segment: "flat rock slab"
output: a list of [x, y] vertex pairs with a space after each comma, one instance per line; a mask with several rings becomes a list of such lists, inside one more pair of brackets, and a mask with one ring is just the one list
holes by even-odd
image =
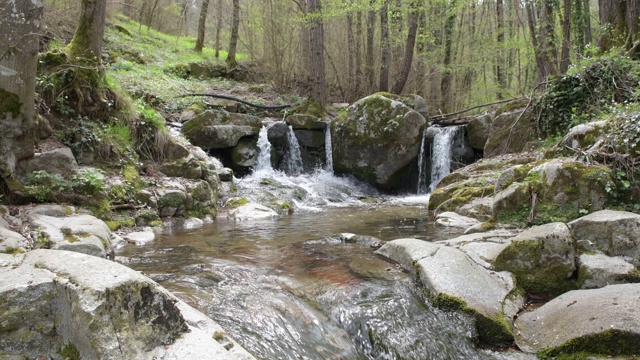
[[595, 244], [598, 249], [610, 256], [629, 256], [636, 259], [640, 258], [640, 215], [622, 211], [602, 210], [577, 219], [568, 224], [573, 233], [576, 240], [588, 240]]
[[72, 343], [83, 359], [230, 359], [253, 359], [250, 355], [226, 335], [222, 329], [210, 319], [182, 302], [166, 290], [140, 273], [112, 261], [75, 252], [52, 250], [37, 250], [24, 254], [12, 256], [0, 254], [0, 311], [3, 315], [0, 321], [0, 357], [59, 358], [59, 349]]
[[234, 209], [229, 212], [228, 217], [233, 218], [237, 220], [249, 220], [266, 219], [278, 217], [278, 213], [271, 209], [263, 205], [253, 203], [249, 203], [238, 207]]
[[436, 224], [441, 226], [448, 227], [462, 228], [465, 229], [480, 223], [477, 219], [471, 218], [466, 216], [460, 215], [454, 212], [444, 212], [436, 215]]
[[122, 237], [128, 242], [140, 246], [144, 245], [153, 241], [157, 238], [155, 234], [152, 230], [143, 230], [145, 231], [130, 232]]
[[[591, 290], [574, 290], [561, 295], [535, 310], [530, 312], [522, 313], [515, 322], [516, 334], [516, 342], [520, 349], [526, 352], [538, 352], [549, 349], [561, 347], [571, 341], [575, 344], [582, 344], [586, 351], [593, 352], [593, 349], [609, 349], [615, 356], [615, 351], [628, 346], [637, 350], [640, 348], [640, 292], [640, 284], [619, 284]], [[620, 338], [612, 344], [607, 336], [597, 336], [612, 331], [628, 335]], [[579, 346], [572, 351], [579, 351], [583, 349]], [[625, 342], [628, 337], [631, 343]], [[615, 345], [619, 349], [612, 349]]]
[[379, 249], [376, 253], [396, 261], [406, 270], [417, 275], [427, 292], [437, 306], [473, 313], [477, 319], [479, 335], [484, 341], [493, 342], [507, 341], [510, 335], [510, 330], [506, 324], [510, 322], [524, 302], [523, 298], [519, 296], [509, 297], [515, 286], [512, 276], [506, 272], [500, 272], [488, 271], [461, 251], [444, 245], [430, 243], [419, 239], [399, 239], [387, 243]]
[[631, 264], [620, 257], [610, 257], [603, 254], [582, 254], [579, 258], [579, 272], [578, 283], [580, 283], [582, 289], [600, 288], [608, 285], [619, 284], [634, 281], [629, 281], [637, 271], [636, 267]]

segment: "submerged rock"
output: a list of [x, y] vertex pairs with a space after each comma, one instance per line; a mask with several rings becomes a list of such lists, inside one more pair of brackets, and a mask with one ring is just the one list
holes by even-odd
[[482, 267], [461, 251], [453, 248], [416, 239], [398, 239], [389, 242], [375, 252], [396, 262], [407, 271], [417, 276], [423, 286], [426, 293], [436, 306], [450, 310], [461, 311], [475, 318], [479, 336], [482, 341], [492, 343], [509, 342], [512, 338], [510, 323], [524, 302], [523, 298], [515, 293], [515, 284], [510, 273], [489, 271]]
[[168, 359], [205, 358], [228, 359], [252, 359], [250, 355], [226, 336], [222, 330], [210, 319], [194, 310], [154, 282], [139, 273], [124, 266], [104, 259], [68, 251], [37, 250], [21, 255], [0, 255], [0, 310], [2, 317], [0, 336], [0, 357], [59, 358], [62, 351], [76, 352], [82, 359], [152, 359], [159, 358]]
[[533, 311], [521, 313], [515, 323], [517, 345], [522, 351], [538, 353], [542, 352], [549, 359], [561, 354], [582, 353], [598, 354], [602, 356], [637, 355], [640, 351], [640, 319], [637, 315], [640, 311], [640, 284], [622, 284], [591, 290], [576, 290], [565, 293]]

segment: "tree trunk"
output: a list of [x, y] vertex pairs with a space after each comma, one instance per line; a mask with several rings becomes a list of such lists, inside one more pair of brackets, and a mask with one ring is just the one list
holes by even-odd
[[194, 49], [195, 52], [201, 53], [204, 45], [207, 14], [210, 0], [203, 0], [202, 3], [199, 19], [197, 37]]
[[566, 74], [570, 64], [571, 33], [571, 4], [572, 0], [564, 0], [564, 7], [563, 30], [563, 36], [562, 49], [560, 61], [560, 74]]
[[412, 65], [418, 25], [418, 0], [412, 1], [410, 11], [408, 17], [409, 24], [403, 64], [400, 72], [397, 77], [391, 92], [396, 94], [400, 94], [404, 88]]
[[104, 34], [106, 7], [106, 0], [82, 0], [81, 5], [81, 11], [78, 26], [72, 40], [67, 48], [68, 53], [72, 61], [93, 64], [100, 64], [101, 60], [103, 38]]
[[355, 58], [356, 54], [355, 48], [356, 46], [355, 41], [353, 19], [353, 13], [349, 12], [346, 16], [347, 28], [347, 41], [348, 63], [348, 91], [350, 95], [347, 101], [351, 101], [351, 98], [356, 90], [354, 89], [354, 85], [356, 80]]
[[324, 107], [326, 100], [325, 69], [324, 58], [324, 35], [323, 24], [321, 16], [321, 7], [320, 0], [308, 0], [308, 10], [310, 14], [317, 14], [311, 21], [309, 34], [310, 36], [309, 40], [311, 53], [311, 64], [312, 86], [311, 92], [312, 94], [312, 99], [318, 102], [320, 106]]
[[379, 87], [379, 91], [387, 92], [389, 88], [389, 71], [391, 51], [390, 44], [389, 33], [388, 10], [388, 0], [383, 0], [383, 4], [380, 10], [380, 18], [381, 30], [380, 34], [381, 56]]
[[371, 92], [375, 88], [374, 69], [374, 45], [375, 23], [376, 14], [373, 8], [376, 0], [372, 0], [370, 4], [372, 8], [368, 11], [366, 35], [366, 48], [365, 71], [365, 75], [367, 87], [366, 91]]
[[496, 0], [496, 20], [497, 36], [496, 38], [498, 47], [496, 57], [496, 75], [498, 84], [497, 99], [503, 99], [503, 92], [507, 87], [504, 65], [505, 65], [505, 60], [503, 55], [504, 47], [505, 32], [504, 19], [504, 7], [503, 0]]
[[593, 39], [591, 27], [591, 21], [590, 4], [590, 0], [583, 0], [583, 7], [584, 15], [583, 15], [585, 23], [585, 43], [587, 44], [591, 44], [593, 43]]
[[237, 67], [236, 54], [237, 43], [238, 39], [239, 23], [239, 13], [240, 11], [239, 0], [233, 0], [232, 25], [231, 33], [230, 42], [228, 53], [226, 60], [227, 65], [232, 69]]
[[548, 76], [557, 74], [557, 69], [556, 65], [557, 57], [557, 53], [553, 39], [553, 10], [550, 0], [544, 0], [545, 4], [539, 13], [539, 22], [534, 11], [533, 5], [529, 2], [526, 3], [526, 10], [528, 21], [529, 29], [531, 36], [538, 73], [539, 82], [545, 81]]
[[123, 14], [128, 17], [131, 18], [133, 17], [133, 0], [125, 0], [124, 3], [123, 10]]
[[452, 102], [451, 95], [452, 73], [451, 65], [452, 55], [452, 40], [456, 17], [456, 13], [450, 10], [455, 8], [457, 0], [452, 0], [449, 6], [449, 14], [446, 19], [444, 30], [444, 54], [443, 65], [444, 69], [441, 81], [442, 102], [441, 107], [444, 112], [449, 112]]
[[35, 106], [34, 102], [35, 94], [35, 82], [38, 47], [38, 38], [43, 10], [42, 1], [1, 1], [0, 6], [0, 31], [2, 35], [0, 39], [0, 115], [0, 170], [0, 181], [6, 184], [10, 192], [21, 192], [24, 188], [16, 179], [16, 166], [19, 161], [34, 156], [34, 130]]
[[221, 32], [223, 23], [222, 11], [223, 9], [222, 4], [223, 6], [223, 0], [217, 0], [216, 19], [217, 19], [216, 28], [215, 51], [215, 58], [219, 58]]
[[359, 11], [356, 12], [355, 31], [356, 29], [355, 38], [355, 45], [354, 52], [355, 64], [354, 62], [355, 70], [354, 98], [359, 98], [361, 93], [361, 87], [363, 75], [362, 56], [362, 13]]

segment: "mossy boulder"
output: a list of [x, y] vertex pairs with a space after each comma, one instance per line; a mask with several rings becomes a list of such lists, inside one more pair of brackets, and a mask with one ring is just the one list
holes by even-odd
[[570, 129], [568, 133], [564, 136], [560, 143], [561, 150], [571, 153], [581, 150], [586, 150], [595, 145], [597, 141], [603, 139], [609, 126], [608, 121], [595, 121], [593, 122], [578, 125]]
[[488, 139], [490, 135], [491, 127], [492, 129], [493, 116], [490, 114], [484, 114], [486, 115], [481, 115], [474, 118], [467, 124], [466, 128], [469, 144], [473, 149], [483, 150]]
[[533, 112], [529, 110], [522, 109], [503, 113], [496, 116], [492, 123], [490, 134], [484, 146], [484, 156], [489, 157], [503, 154], [518, 153], [522, 152], [528, 142], [535, 140], [534, 136], [535, 122]]
[[581, 289], [601, 288], [609, 285], [633, 282], [640, 282], [640, 273], [636, 267], [621, 257], [610, 257], [601, 253], [591, 254], [584, 253], [579, 256], [578, 284]]
[[172, 177], [180, 177], [188, 179], [201, 179], [203, 174], [202, 165], [200, 161], [192, 155], [190, 153], [187, 157], [181, 158], [171, 161], [166, 161], [161, 164], [159, 168], [160, 172], [167, 176]]
[[358, 101], [349, 107], [346, 112], [338, 116], [331, 125], [334, 169], [338, 174], [350, 174], [379, 188], [390, 191], [399, 189], [405, 184], [411, 165], [417, 161], [422, 137], [422, 131], [426, 122], [425, 118], [402, 102], [390, 99], [381, 95], [372, 95]]
[[600, 289], [571, 291], [561, 295], [537, 309], [520, 314], [515, 324], [518, 329], [516, 336], [516, 343], [521, 350], [538, 354], [541, 359], [586, 359], [590, 356], [601, 357], [616, 357], [637, 356], [640, 352], [640, 319], [637, 315], [640, 310], [640, 284], [609, 285]]
[[640, 215], [628, 212], [608, 210], [603, 210], [579, 218], [573, 221], [568, 224], [575, 236], [576, 240], [588, 241], [594, 244], [597, 250], [599, 250], [610, 256], [627, 256], [633, 259], [636, 265], [640, 265]]
[[[522, 177], [522, 173], [514, 175], [514, 181], [494, 196], [494, 215], [500, 222], [513, 223], [520, 225], [529, 224], [542, 224], [555, 221], [567, 222], [579, 217], [584, 213], [596, 211], [603, 208], [608, 197], [606, 185], [611, 182], [611, 170], [604, 166], [586, 164], [578, 161], [554, 159], [531, 168], [524, 179], [519, 182], [515, 181]], [[536, 208], [531, 210], [533, 204]]]
[[214, 149], [227, 148], [235, 146], [241, 138], [249, 136], [257, 138], [262, 124], [259, 118], [251, 115], [230, 113], [223, 110], [207, 110], [186, 122], [182, 128], [182, 133], [192, 144], [200, 147], [205, 150]]
[[184, 215], [185, 210], [186, 206], [186, 195], [184, 190], [180, 189], [160, 189], [157, 200], [157, 204], [159, 215], [165, 217], [180, 216]]
[[504, 272], [488, 271], [461, 251], [445, 245], [436, 244], [416, 239], [397, 239], [387, 243], [377, 250], [376, 254], [386, 257], [398, 263], [406, 270], [416, 275], [426, 295], [436, 306], [447, 310], [463, 312], [475, 318], [479, 337], [481, 341], [489, 343], [502, 343], [511, 341], [513, 336], [510, 324], [517, 311], [524, 303], [523, 297], [519, 295], [511, 274]]
[[327, 126], [327, 122], [319, 120], [319, 118], [311, 115], [301, 114], [294, 114], [286, 117], [285, 122], [289, 125], [291, 125], [294, 130], [304, 129], [305, 130], [315, 130], [324, 131]]
[[576, 269], [575, 258], [576, 253], [574, 240], [570, 231], [566, 224], [557, 222], [534, 227], [523, 232], [512, 238], [510, 243], [495, 259], [493, 266], [496, 270], [512, 272], [516, 278], [518, 284], [530, 293], [557, 295], [575, 288], [574, 273]]

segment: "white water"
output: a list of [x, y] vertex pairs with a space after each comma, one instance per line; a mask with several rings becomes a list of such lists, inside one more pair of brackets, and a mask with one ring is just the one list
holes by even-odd
[[289, 125], [287, 134], [288, 146], [288, 151], [285, 157], [285, 172], [289, 175], [300, 175], [303, 171], [303, 165], [300, 148], [294, 131], [291, 125]]
[[437, 132], [433, 140], [431, 150], [431, 180], [429, 190], [429, 192], [432, 192], [442, 178], [450, 173], [451, 157], [453, 144], [456, 136], [463, 127], [458, 126], [451, 126], [453, 127], [434, 128]]
[[257, 172], [271, 171], [273, 170], [271, 162], [271, 151], [272, 147], [268, 139], [268, 127], [264, 126], [260, 130], [258, 139], [257, 144], [259, 151], [258, 158], [255, 166], [254, 173]]
[[416, 192], [418, 195], [428, 193], [426, 174], [427, 160], [425, 156], [425, 145], [427, 132], [427, 128], [423, 132], [421, 142], [419, 155], [418, 162], [418, 179], [417, 190]]
[[330, 125], [328, 122], [325, 132], [325, 153], [326, 155], [325, 170], [330, 173], [333, 173], [333, 169], [332, 148], [332, 141], [331, 136]]

